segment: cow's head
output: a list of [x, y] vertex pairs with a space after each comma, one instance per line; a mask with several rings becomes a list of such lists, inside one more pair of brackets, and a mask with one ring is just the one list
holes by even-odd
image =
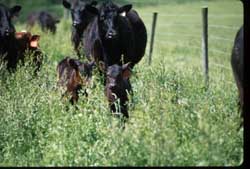
[[119, 7], [111, 2], [110, 0], [109, 2], [105, 3], [101, 6], [99, 10], [96, 8], [92, 6], [86, 6], [87, 10], [94, 14], [98, 16], [99, 28], [102, 30], [100, 30], [102, 38], [103, 37], [105, 37], [105, 39], [111, 39], [116, 38], [119, 36], [118, 31], [119, 24], [118, 21], [119, 17], [123, 17], [127, 15], [125, 14], [130, 11], [132, 7], [132, 5], [130, 4]]
[[93, 6], [97, 5], [97, 2], [95, 1], [85, 0], [81, 1], [77, 0], [74, 0], [70, 2], [66, 1], [68, 0], [63, 0], [63, 6], [71, 11], [72, 23], [73, 27], [77, 28], [86, 27], [92, 18], [93, 16], [93, 14], [89, 13], [86, 9], [85, 7], [88, 6]]
[[16, 16], [18, 16], [19, 11], [20, 13], [21, 7], [22, 6], [17, 5], [11, 8], [9, 8], [2, 4], [0, 4], [0, 37], [7, 37], [11, 35], [14, 35], [15, 29], [11, 22], [12, 18]]

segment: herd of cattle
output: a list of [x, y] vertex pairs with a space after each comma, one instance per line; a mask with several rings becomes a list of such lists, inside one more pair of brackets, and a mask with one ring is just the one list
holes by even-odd
[[[72, 27], [71, 40], [75, 51], [79, 59], [67, 57], [60, 61], [57, 67], [58, 80], [58, 84], [66, 88], [65, 94], [69, 95], [71, 104], [75, 104], [79, 97], [79, 91], [83, 89], [86, 95], [88, 94], [84, 88], [91, 79], [93, 67], [96, 67], [104, 78], [105, 94], [109, 102], [110, 108], [112, 112], [118, 112], [117, 107], [115, 103], [119, 98], [120, 110], [123, 116], [129, 118], [127, 103], [128, 99], [128, 93], [132, 93], [132, 87], [129, 79], [131, 75], [133, 67], [141, 60], [145, 53], [147, 41], [147, 34], [146, 27], [136, 11], [133, 9], [131, 4], [119, 6], [110, 1], [99, 4], [95, 1], [88, 0], [84, 1], [78, 0], [71, 1], [63, 0], [62, 5], [67, 9], [71, 11], [72, 21]], [[43, 53], [38, 45], [39, 35], [34, 35], [30, 32], [24, 31], [20, 32], [16, 32], [11, 20], [18, 15], [22, 7], [17, 5], [11, 8], [0, 3], [0, 56], [7, 64], [7, 70], [14, 72], [19, 61], [24, 62], [25, 53], [27, 50], [33, 52], [32, 59], [36, 66], [35, 72], [39, 70], [43, 59]], [[231, 63], [234, 75], [239, 91], [240, 105], [243, 106], [243, 28], [241, 28], [236, 36], [231, 58]], [[37, 21], [41, 27], [43, 31], [47, 31], [56, 32], [56, 24], [60, 22], [45, 10], [39, 12], [31, 13], [28, 17], [27, 23], [30, 29]], [[88, 61], [84, 62], [80, 62], [81, 56], [81, 50]]]
[[[70, 96], [70, 101], [73, 105], [78, 101], [80, 89], [87, 95], [85, 87], [90, 82], [93, 68], [96, 67], [104, 79], [105, 94], [108, 100], [110, 106], [111, 112], [119, 112], [118, 107], [122, 115], [128, 119], [129, 116], [127, 104], [128, 100], [128, 93], [132, 93], [132, 87], [129, 79], [131, 75], [133, 67], [141, 60], [145, 53], [147, 41], [147, 34], [146, 27], [136, 11], [132, 9], [132, 4], [119, 6], [110, 1], [98, 5], [96, 1], [82, 1], [78, 0], [72, 1], [63, 0], [62, 5], [67, 9], [71, 11], [72, 21], [72, 43], [79, 59], [66, 57], [58, 63], [57, 69], [58, 79], [58, 84], [66, 89], [65, 94]], [[19, 61], [23, 62], [26, 56], [25, 51], [33, 52], [32, 59], [36, 66], [35, 73], [39, 70], [41, 66], [43, 58], [43, 53], [39, 47], [38, 41], [40, 37], [39, 35], [34, 35], [30, 32], [24, 31], [20, 32], [16, 32], [11, 20], [13, 17], [17, 16], [21, 9], [21, 6], [16, 6], [9, 8], [2, 4], [0, 4], [1, 41], [0, 45], [1, 51], [0, 55], [3, 60], [7, 62], [7, 69], [13, 72], [16, 68]], [[40, 25], [43, 31], [47, 31], [56, 32], [56, 24], [60, 21], [45, 11], [32, 13], [28, 16], [27, 23], [29, 29], [36, 23]], [[80, 61], [81, 57], [80, 50], [83, 52], [88, 61], [84, 62]], [[119, 100], [119, 106], [115, 105], [117, 100]]]

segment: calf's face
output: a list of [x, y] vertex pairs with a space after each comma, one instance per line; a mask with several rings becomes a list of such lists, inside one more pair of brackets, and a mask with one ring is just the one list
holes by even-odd
[[91, 12], [98, 16], [99, 28], [101, 29], [100, 31], [102, 35], [105, 39], [114, 39], [118, 37], [119, 36], [118, 32], [119, 34], [118, 28], [119, 30], [119, 25], [118, 21], [119, 17], [123, 17], [125, 16], [127, 12], [129, 12], [132, 7], [132, 5], [125, 5], [121, 7], [118, 7], [112, 3], [106, 3], [108, 4], [104, 4], [99, 11], [97, 8], [90, 6], [85, 7]]
[[7, 37], [11, 35], [14, 35], [15, 29], [11, 22], [11, 20], [15, 15], [16, 17], [21, 9], [21, 6], [18, 6], [18, 5], [11, 8], [10, 9], [5, 6], [1, 4], [0, 5], [0, 37]]
[[87, 1], [87, 2], [76, 0], [72, 1], [71, 3], [66, 0], [63, 0], [63, 6], [71, 11], [72, 22], [72, 26], [76, 28], [85, 27], [86, 27], [89, 22], [89, 21], [92, 17], [92, 16], [88, 11], [87, 12], [85, 8], [87, 5], [94, 6], [98, 3], [95, 1]]

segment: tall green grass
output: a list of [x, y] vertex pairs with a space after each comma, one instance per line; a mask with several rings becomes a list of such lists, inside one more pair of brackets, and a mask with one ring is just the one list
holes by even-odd
[[[135, 7], [145, 22], [150, 36], [151, 24], [151, 14], [155, 11], [159, 12], [152, 66], [147, 65], [147, 53], [143, 59], [134, 69], [131, 79], [134, 95], [129, 104], [130, 118], [123, 131], [120, 119], [112, 116], [109, 110], [108, 103], [104, 95], [104, 87], [96, 70], [91, 84], [87, 89], [89, 97], [81, 96], [77, 106], [71, 106], [68, 101], [61, 98], [61, 92], [56, 84], [56, 67], [59, 61], [66, 56], [76, 57], [70, 41], [70, 20], [60, 22], [56, 35], [42, 33], [38, 25], [32, 30], [33, 34], [41, 34], [40, 46], [46, 55], [41, 71], [35, 77], [32, 73], [34, 68], [27, 63], [25, 66], [19, 66], [16, 72], [11, 74], [6, 71], [2, 63], [0, 69], [0, 166], [237, 166], [243, 163], [243, 129], [237, 130], [241, 120], [237, 105], [237, 89], [230, 69], [210, 65], [210, 80], [209, 89], [205, 88], [202, 68], [201, 53], [200, 49], [191, 48], [191, 46], [201, 47], [201, 38], [195, 39], [181, 35], [190, 34], [196, 36], [201, 36], [201, 27], [192, 25], [182, 27], [173, 23], [182, 23], [201, 22], [201, 6], [208, 5], [209, 9], [209, 15], [226, 15], [230, 13], [236, 15], [242, 15], [242, 7], [239, 1], [220, 0], [222, 1], [193, 1], [189, 3], [153, 6]], [[232, 42], [220, 42], [214, 39], [209, 39], [209, 49], [215, 48], [225, 51], [225, 54], [220, 54], [209, 51], [209, 60], [230, 68], [230, 57]], [[239, 27], [242, 23], [241, 17], [227, 17], [222, 18], [217, 17], [209, 19], [209, 24], [229, 25]], [[219, 30], [209, 27], [209, 34], [214, 36], [227, 38], [233, 40], [237, 30]], [[17, 22], [16, 27], [17, 31], [25, 29], [25, 24]], [[198, 16], [164, 16], [168, 14], [178, 15], [183, 14], [193, 14]], [[176, 33], [176, 36], [163, 36], [162, 33]], [[172, 26], [164, 27], [165, 23]]]

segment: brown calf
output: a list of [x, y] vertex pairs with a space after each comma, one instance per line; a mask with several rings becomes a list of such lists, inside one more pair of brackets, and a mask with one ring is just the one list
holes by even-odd
[[[58, 83], [59, 86], [65, 88], [63, 89], [67, 91], [62, 95], [64, 96], [65, 94], [71, 96], [70, 101], [72, 105], [77, 102], [79, 97], [78, 95], [83, 86], [85, 86], [89, 83], [91, 79], [93, 66], [95, 65], [94, 62], [89, 63], [81, 62], [78, 60], [67, 57], [62, 60], [59, 63], [57, 67]], [[84, 90], [84, 94], [87, 95], [86, 90]]]

